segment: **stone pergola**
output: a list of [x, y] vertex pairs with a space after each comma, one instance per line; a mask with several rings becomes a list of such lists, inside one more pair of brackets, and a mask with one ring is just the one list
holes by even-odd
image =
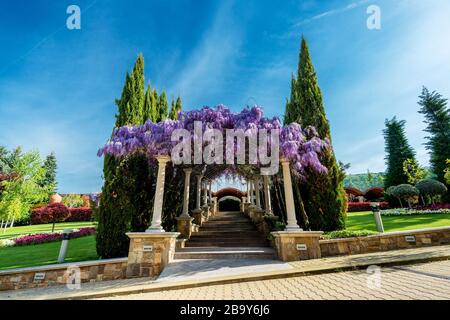
[[[155, 197], [151, 224], [145, 232], [132, 232], [127, 234], [130, 238], [130, 246], [128, 266], [128, 272], [134, 276], [145, 276], [161, 272], [165, 265], [172, 260], [176, 245], [176, 238], [189, 239], [196, 225], [201, 226], [204, 221], [217, 213], [217, 197], [213, 197], [212, 186], [212, 172], [216, 173], [218, 169], [213, 167], [213, 171], [204, 170], [196, 175], [196, 208], [189, 213], [190, 180], [193, 172], [193, 167], [184, 167], [183, 210], [177, 218], [178, 232], [166, 232], [161, 225], [162, 217], [162, 206], [164, 198], [165, 174], [166, 165], [171, 159], [167, 156], [157, 156], [158, 167]], [[303, 259], [318, 258], [320, 254], [319, 244], [318, 240], [322, 232], [318, 231], [303, 231], [297, 223], [289, 161], [281, 158], [281, 163], [287, 218], [286, 231], [271, 232], [275, 239], [275, 245], [279, 258], [284, 261]], [[268, 215], [273, 216], [270, 197], [270, 191], [269, 176], [252, 175], [247, 181], [247, 196], [243, 198], [243, 212], [254, 220], [256, 216]], [[261, 186], [264, 194], [264, 208], [261, 207], [261, 199], [260, 194]]]
[[[270, 196], [270, 177], [266, 174], [277, 174], [263, 171], [265, 161], [269, 157], [276, 157], [275, 167], [281, 167], [287, 218], [285, 231], [272, 232], [279, 258], [285, 261], [315, 258], [321, 253], [317, 249], [320, 232], [312, 231], [303, 231], [297, 223], [295, 205], [292, 188], [291, 170], [304, 178], [306, 167], [318, 172], [327, 170], [319, 161], [319, 153], [330, 146], [327, 140], [321, 140], [315, 129], [311, 127], [303, 129], [296, 122], [283, 127], [279, 118], [265, 118], [260, 107], [246, 108], [236, 114], [221, 104], [215, 108], [203, 107], [202, 109], [179, 113], [178, 120], [166, 120], [156, 123], [149, 121], [140, 126], [125, 126], [115, 129], [112, 137], [104, 147], [99, 150], [99, 155], [111, 155], [118, 158], [138, 153], [144, 154], [151, 159], [152, 166], [156, 165], [157, 177], [151, 224], [145, 232], [131, 232], [126, 234], [130, 237], [130, 245], [127, 272], [129, 276], [157, 275], [173, 257], [177, 238], [189, 239], [192, 233], [213, 215], [217, 214], [217, 198], [213, 197], [212, 183], [214, 179], [228, 170], [245, 178], [247, 185], [246, 196], [242, 198], [242, 211], [254, 220], [274, 216]], [[166, 166], [172, 160], [169, 156], [176, 149], [175, 156], [186, 155], [174, 146], [174, 142], [180, 142], [180, 138], [190, 146], [192, 141], [194, 145], [186, 154], [187, 161], [181, 161], [185, 180], [179, 184], [183, 192], [183, 208], [177, 218], [178, 232], [169, 232], [161, 226], [164, 198]], [[214, 148], [214, 156], [232, 157], [232, 162], [248, 159], [248, 164], [212, 164], [206, 165], [201, 155], [198, 163], [195, 142], [207, 130], [213, 129], [222, 139], [229, 130], [240, 133], [235, 136], [243, 145], [233, 140], [217, 153]], [[195, 209], [189, 212], [189, 195], [192, 176], [195, 180]], [[255, 161], [250, 161], [250, 156], [255, 154], [246, 149], [245, 137], [249, 138], [248, 145], [262, 147], [264, 154], [259, 149]], [[176, 130], [181, 130], [186, 136], [176, 136]], [[271, 139], [261, 140], [262, 136], [268, 137], [269, 130]], [[204, 145], [200, 142], [200, 153]], [[202, 132], [199, 136], [197, 128]], [[281, 164], [277, 166], [279, 157]]]

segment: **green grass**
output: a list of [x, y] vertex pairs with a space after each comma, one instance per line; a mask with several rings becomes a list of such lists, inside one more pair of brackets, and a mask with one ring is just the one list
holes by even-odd
[[[398, 216], [382, 216], [383, 225], [386, 233], [387, 232], [407, 230], [439, 227], [446, 226], [450, 226], [450, 214], [428, 214], [424, 215]], [[347, 219], [346, 229], [351, 231], [368, 230], [376, 231], [376, 226], [372, 212], [356, 212], [352, 213], [348, 213], [348, 221]]]
[[[22, 226], [10, 228], [6, 229], [6, 233], [3, 233], [3, 228], [0, 232], [0, 240], [7, 239], [15, 237], [22, 235], [40, 233], [47, 232], [51, 232], [52, 228], [52, 224], [39, 224], [41, 225]], [[55, 224], [55, 231], [62, 230], [68, 228], [72, 229], [76, 228], [91, 227], [96, 226], [96, 222], [67, 222], [65, 223], [59, 223]]]
[[[27, 267], [52, 264], [57, 262], [61, 241], [53, 242], [35, 245], [0, 248], [0, 270], [23, 267]], [[88, 236], [69, 240], [68, 250], [65, 262], [74, 262], [98, 259], [95, 243], [95, 235]]]

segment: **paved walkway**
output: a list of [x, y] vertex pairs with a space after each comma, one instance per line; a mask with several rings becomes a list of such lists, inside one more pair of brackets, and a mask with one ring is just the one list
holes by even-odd
[[[23, 290], [0, 292], [0, 299], [81, 299], [112, 296], [117, 295], [127, 295], [123, 298], [128, 298], [130, 294], [135, 294], [166, 291], [168, 290], [189, 289], [202, 286], [202, 290], [219, 285], [235, 284], [245, 286], [245, 282], [254, 282], [269, 283], [275, 279], [280, 279], [284, 282], [289, 283], [302, 276], [319, 274], [332, 283], [335, 275], [338, 280], [340, 273], [332, 273], [337, 271], [360, 269], [373, 265], [386, 266], [397, 266], [388, 269], [387, 275], [393, 272], [402, 273], [406, 272], [421, 279], [429, 279], [427, 266], [415, 266], [414, 272], [402, 270], [402, 265], [415, 263], [450, 259], [450, 246], [431, 247], [338, 257], [334, 257], [288, 263], [272, 260], [179, 260], [169, 265], [157, 279], [132, 279], [109, 281], [83, 284], [80, 290], [70, 290], [65, 286]], [[440, 274], [439, 281], [449, 281], [445, 277], [450, 275], [447, 264], [443, 267], [436, 265], [437, 271], [429, 271], [435, 274]], [[356, 271], [355, 276], [367, 278], [366, 271]], [[322, 273], [331, 273], [327, 275]]]
[[404, 267], [391, 267], [381, 268], [374, 272], [369, 273], [365, 270], [330, 273], [298, 277], [247, 282], [207, 286], [177, 290], [164, 291], [103, 298], [104, 299], [155, 300], [209, 300], [252, 300], [256, 299], [263, 300], [296, 300], [300, 299], [317, 300], [347, 300], [351, 299], [366, 300], [407, 300], [416, 299], [425, 300], [450, 299], [450, 260], [437, 262], [432, 262]]

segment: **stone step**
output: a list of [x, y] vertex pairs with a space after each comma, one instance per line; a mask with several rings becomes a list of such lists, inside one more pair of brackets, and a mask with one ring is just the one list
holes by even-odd
[[249, 247], [268, 247], [267, 243], [263, 241], [255, 242], [229, 242], [225, 241], [221, 242], [216, 241], [206, 242], [208, 241], [203, 241], [193, 242], [190, 241], [186, 242], [185, 247], [222, 247], [220, 248], [227, 247], [240, 247], [244, 246]]
[[199, 238], [199, 237], [204, 238], [210, 237], [225, 238], [230, 238], [228, 237], [236, 238], [244, 236], [249, 237], [261, 237], [261, 233], [256, 230], [246, 230], [244, 234], [243, 234], [242, 230], [238, 230], [234, 231], [226, 229], [222, 230], [218, 230], [210, 231], [202, 230], [201, 232], [197, 232], [192, 234], [192, 237]]
[[174, 258], [177, 259], [276, 259], [276, 253], [274, 249], [265, 247], [229, 247], [225, 248], [209, 247], [205, 247], [203, 248], [187, 248], [177, 249]]

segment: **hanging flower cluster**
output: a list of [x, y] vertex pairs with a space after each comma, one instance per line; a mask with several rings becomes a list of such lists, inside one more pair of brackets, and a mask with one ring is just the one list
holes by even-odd
[[[295, 173], [304, 178], [305, 171], [307, 167], [319, 172], [326, 172], [326, 168], [320, 163], [319, 154], [331, 146], [329, 141], [320, 139], [314, 127], [301, 128], [296, 122], [283, 127], [278, 117], [268, 118], [264, 117], [262, 109], [258, 106], [243, 109], [240, 113], [235, 113], [225, 106], [221, 105], [214, 108], [206, 106], [198, 110], [179, 112], [177, 120], [166, 120], [156, 123], [149, 121], [140, 126], [125, 126], [115, 129], [111, 139], [98, 151], [98, 156], [109, 155], [119, 158], [140, 152], [146, 154], [149, 159], [153, 159], [158, 155], [170, 155], [177, 142], [171, 141], [172, 133], [177, 129], [184, 129], [190, 132], [194, 138], [195, 122], [201, 122], [203, 131], [210, 129], [217, 129], [225, 136], [226, 129], [241, 129], [245, 132], [249, 130], [256, 132], [261, 129], [267, 130], [268, 140], [267, 150], [271, 150], [271, 143], [279, 143], [279, 156], [290, 161]], [[279, 141], [271, 141], [270, 131], [279, 129]], [[228, 170], [230, 173], [235, 171], [234, 166], [229, 166]], [[223, 148], [225, 154], [231, 150]], [[234, 146], [236, 152], [239, 146]], [[255, 166], [260, 166], [259, 161]]]

